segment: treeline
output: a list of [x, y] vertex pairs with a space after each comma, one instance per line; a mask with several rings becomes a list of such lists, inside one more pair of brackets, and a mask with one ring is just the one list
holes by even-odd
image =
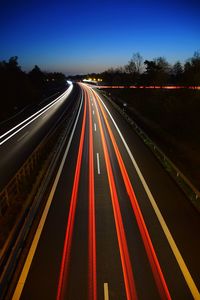
[[54, 73], [42, 72], [38, 66], [36, 66], [28, 73], [22, 71], [19, 65], [17, 56], [12, 57], [7, 61], [0, 61], [0, 85], [1, 89], [0, 93], [1, 104], [0, 117], [0, 121], [1, 121], [28, 105], [34, 104], [39, 102], [43, 99], [63, 89], [66, 85], [66, 79], [64, 74], [60, 73]]
[[[102, 73], [98, 74], [93, 73], [86, 75], [86, 78], [96, 78], [100, 77], [104, 83], [110, 83], [116, 85], [120, 84], [131, 85], [148, 85], [157, 86], [172, 85], [195, 86], [200, 86], [200, 52], [196, 51], [193, 56], [194, 57], [189, 58], [183, 65], [179, 60], [172, 65], [163, 57], [159, 57], [152, 60], [144, 60], [140, 53], [135, 53], [130, 60], [127, 65], [121, 67], [115, 68], [111, 68]], [[85, 76], [75, 76], [74, 79], [81, 79]]]

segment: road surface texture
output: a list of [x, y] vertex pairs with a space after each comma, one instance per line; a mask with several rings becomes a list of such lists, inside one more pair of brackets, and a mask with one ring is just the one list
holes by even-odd
[[40, 107], [40, 111], [35, 113], [23, 122], [11, 129], [0, 136], [0, 170], [4, 170], [0, 174], [0, 190], [4, 187], [17, 171], [44, 137], [49, 134], [52, 129], [63, 119], [70, 110], [74, 109], [75, 104], [74, 97], [78, 97], [77, 92], [78, 94], [77, 88], [73, 88], [70, 86], [63, 94], [53, 101], [47, 105], [45, 109]]
[[88, 86], [80, 83], [83, 95], [76, 121], [61, 164], [50, 194], [43, 214], [13, 296], [12, 300], [54, 300], [125, 300], [143, 300], [170, 299], [181, 300], [200, 299], [200, 240], [199, 236], [200, 222], [199, 214], [177, 186], [165, 172], [156, 159], [126, 122], [105, 99]]

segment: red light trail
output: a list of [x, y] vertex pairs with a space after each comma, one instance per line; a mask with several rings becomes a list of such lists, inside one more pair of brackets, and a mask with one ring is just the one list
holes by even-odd
[[127, 300], [138, 300], [133, 274], [128, 247], [121, 213], [119, 203], [114, 177], [110, 160], [107, 146], [106, 141], [103, 130], [98, 109], [97, 110], [97, 115], [99, 126], [102, 143], [105, 159], [108, 178], [110, 189], [112, 203], [113, 209], [116, 228], [119, 247], [122, 266], [125, 286]]
[[89, 92], [85, 91], [85, 96], [87, 99], [89, 110], [89, 237], [88, 241], [89, 245], [89, 271], [88, 269], [89, 275], [89, 300], [96, 300], [97, 298], [97, 289], [96, 268], [96, 233], [95, 212], [95, 206], [94, 185], [94, 165], [93, 144], [93, 140], [92, 115], [90, 103], [88, 93]]
[[[68, 275], [68, 271], [70, 256], [71, 247], [73, 231], [74, 227], [75, 215], [77, 203], [77, 197], [79, 184], [80, 174], [81, 165], [83, 149], [84, 137], [85, 133], [86, 119], [86, 102], [85, 100], [84, 108], [84, 112], [82, 124], [82, 128], [79, 147], [77, 159], [76, 167], [72, 192], [68, 220], [65, 237], [62, 259], [60, 270], [59, 282], [58, 283], [57, 295], [56, 299], [59, 300], [64, 299], [64, 293], [63, 288], [66, 281], [66, 279]], [[64, 281], [65, 278], [65, 282]]]
[[163, 274], [158, 260], [152, 243], [141, 211], [129, 178], [128, 174], [121, 155], [115, 139], [109, 124], [102, 105], [97, 97], [95, 93], [94, 94], [95, 98], [97, 101], [102, 113], [105, 122], [112, 142], [117, 158], [122, 175], [126, 189], [130, 199], [131, 203], [137, 222], [144, 245], [147, 254], [152, 270], [156, 284], [160, 294], [161, 300], [167, 299], [167, 300], [171, 299], [171, 297], [166, 283]]

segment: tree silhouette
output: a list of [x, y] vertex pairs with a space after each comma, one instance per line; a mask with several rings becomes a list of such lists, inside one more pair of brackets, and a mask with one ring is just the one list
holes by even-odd
[[4, 61], [0, 62], [0, 73], [1, 95], [1, 102], [0, 121], [9, 117], [9, 116], [14, 114], [25, 106], [34, 104], [40, 101], [45, 97], [55, 93], [62, 90], [66, 85], [65, 75], [61, 73], [43, 73], [37, 65], [27, 74], [21, 70], [21, 68], [18, 63], [18, 57], [13, 55], [8, 61]]
[[131, 59], [130, 60], [127, 65], [125, 65], [124, 69], [125, 73], [129, 75], [128, 78], [132, 83], [137, 83], [140, 76], [142, 72], [143, 68], [143, 59], [139, 52], [133, 54]]
[[191, 85], [195, 87], [196, 86], [200, 85], [200, 52], [198, 51], [196, 51], [193, 56], [192, 58], [191, 58], [185, 63], [184, 68], [184, 83], [187, 85]]
[[136, 73], [137, 74], [141, 74], [143, 69], [143, 59], [139, 52], [132, 54], [132, 57], [128, 63], [125, 67], [125, 69], [128, 73], [132, 73], [132, 74]]
[[21, 68], [18, 64], [18, 57], [16, 56], [14, 56], [10, 58], [8, 62], [4, 62], [6, 66], [9, 71], [17, 72], [21, 72]]
[[165, 85], [169, 83], [170, 67], [168, 62], [167, 62], [165, 58], [161, 57], [157, 57], [159, 58], [155, 58], [153, 61], [145, 60], [144, 65], [145, 63], [146, 69], [144, 79], [144, 80], [146, 84], [155, 86], [157, 85], [161, 86]]
[[181, 61], [177, 61], [173, 66], [172, 68], [172, 72], [171, 72], [172, 74], [171, 79], [172, 83], [177, 84], [179, 85], [183, 83], [183, 68], [181, 63], [179, 62]]
[[34, 67], [28, 74], [29, 77], [32, 82], [37, 90], [41, 90], [40, 91], [44, 89], [45, 80], [45, 76], [44, 74], [36, 64]]

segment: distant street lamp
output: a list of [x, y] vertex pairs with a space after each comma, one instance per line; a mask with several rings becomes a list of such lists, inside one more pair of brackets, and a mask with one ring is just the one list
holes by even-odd
[[123, 102], [123, 110], [125, 113], [126, 107], [129, 105], [125, 102]]

